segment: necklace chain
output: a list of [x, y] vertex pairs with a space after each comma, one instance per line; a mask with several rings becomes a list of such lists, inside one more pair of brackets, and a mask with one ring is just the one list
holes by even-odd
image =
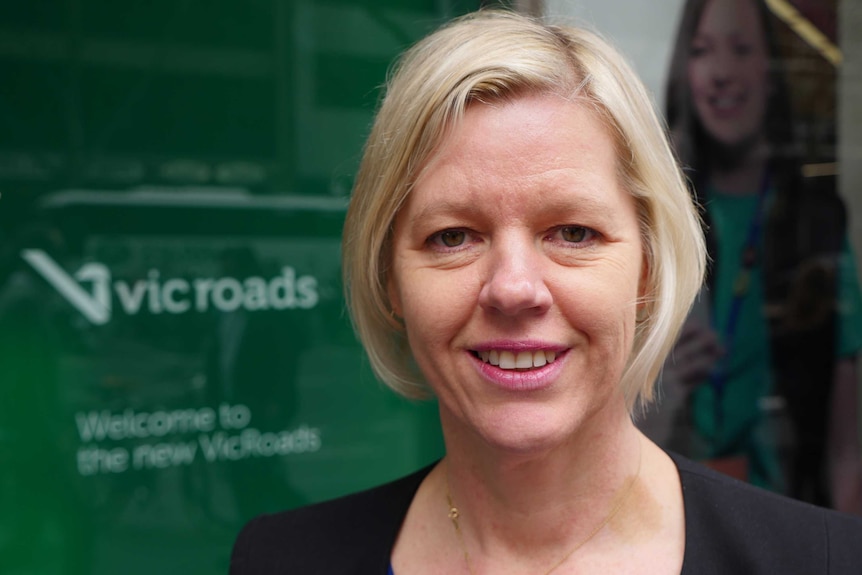
[[[548, 570], [543, 575], [549, 575], [564, 563], [577, 551], [586, 544], [604, 528], [615, 516], [620, 510], [630, 494], [633, 486], [640, 474], [642, 459], [642, 445], [639, 451], [638, 467], [635, 474], [623, 489], [615, 504], [605, 518], [595, 527], [591, 530], [589, 534], [572, 548]], [[445, 476], [446, 482], [446, 497], [449, 509], [448, 517], [451, 521], [461, 548], [469, 575], [475, 575], [467, 548], [463, 538], [459, 520], [460, 516], [459, 509], [455, 506], [450, 491], [448, 473], [448, 462]]]

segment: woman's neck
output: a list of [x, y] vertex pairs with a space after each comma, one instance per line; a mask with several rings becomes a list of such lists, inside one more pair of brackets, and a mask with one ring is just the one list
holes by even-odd
[[730, 148], [715, 145], [709, 149], [708, 178], [709, 184], [721, 193], [729, 195], [750, 195], [759, 193], [762, 182], [764, 172], [767, 168], [769, 153], [768, 144], [763, 140], [743, 147]]
[[[653, 573], [680, 573], [685, 547], [684, 507], [679, 474], [671, 458], [639, 432], [625, 413], [619, 424], [577, 434], [584, 439], [532, 457], [495, 452], [486, 445], [477, 451], [444, 420], [448, 453], [443, 462], [435, 467], [420, 487], [409, 510], [393, 553], [394, 572], [446, 573], [567, 573], [576, 568], [583, 572], [633, 572], [651, 564]], [[456, 507], [455, 523], [451, 507]]]
[[[490, 556], [500, 557], [511, 553], [512, 560], [531, 556], [536, 559], [561, 558], [574, 545], [586, 538], [605, 521], [636, 480], [641, 463], [642, 437], [625, 413], [618, 426], [602, 427], [601, 433], [584, 433], [581, 440], [533, 455], [499, 453], [492, 450], [450, 449], [442, 470], [453, 505], [459, 508], [461, 530], [473, 549], [485, 549]], [[455, 441], [456, 446], [468, 446], [470, 441]]]

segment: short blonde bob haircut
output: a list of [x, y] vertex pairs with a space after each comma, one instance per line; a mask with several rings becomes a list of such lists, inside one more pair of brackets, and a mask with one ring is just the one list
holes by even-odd
[[578, 28], [545, 24], [535, 19], [507, 11], [481, 10], [450, 22], [406, 51], [395, 66], [366, 144], [345, 223], [342, 250], [345, 292], [353, 323], [377, 376], [399, 393], [414, 398], [427, 396], [429, 391], [413, 361], [402, 323], [392, 314], [387, 287], [390, 278], [392, 230], [395, 217], [424, 168], [469, 106], [509, 101], [528, 95], [555, 95], [587, 105], [611, 132], [617, 146], [619, 179], [637, 204], [648, 277], [632, 350], [620, 383], [630, 414], [653, 401], [654, 382], [701, 285], [706, 257], [700, 220], [661, 123], [640, 80], [618, 52], [593, 33]]

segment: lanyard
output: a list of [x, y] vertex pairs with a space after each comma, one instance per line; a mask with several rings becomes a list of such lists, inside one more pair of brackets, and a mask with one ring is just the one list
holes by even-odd
[[721, 429], [724, 419], [723, 396], [728, 374], [728, 364], [733, 352], [743, 303], [750, 289], [752, 271], [759, 261], [760, 242], [764, 221], [765, 206], [770, 187], [770, 181], [769, 170], [764, 169], [756, 207], [747, 231], [746, 239], [740, 253], [740, 267], [733, 285], [733, 295], [729, 308], [724, 333], [724, 341], [725, 355], [713, 371], [710, 377], [710, 384], [715, 393], [715, 406], [716, 428]]

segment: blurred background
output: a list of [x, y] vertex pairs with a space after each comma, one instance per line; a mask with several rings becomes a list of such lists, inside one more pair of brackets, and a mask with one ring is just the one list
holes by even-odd
[[[0, 3], [0, 531], [0, 574], [78, 575], [177, 573], [208, 575], [226, 572], [231, 544], [241, 525], [254, 515], [326, 499], [396, 478], [443, 455], [435, 404], [403, 401], [376, 381], [345, 315], [340, 282], [339, 236], [353, 177], [388, 68], [398, 53], [448, 19], [491, 3], [463, 0], [156, 0], [141, 3], [95, 0], [32, 0]], [[837, 179], [850, 216], [847, 237], [861, 253], [862, 111], [848, 104], [862, 98], [862, 13], [856, 2], [792, 2], [844, 54], [841, 63], [830, 62], [791, 26], [778, 21], [795, 87], [792, 91], [809, 170]], [[661, 107], [682, 1], [588, 0], [503, 2], [512, 9], [596, 26], [629, 55]]]
[[340, 232], [352, 179], [388, 67], [395, 55], [445, 20], [479, 6], [477, 2], [438, 0], [297, 0], [112, 2], [103, 0], [40, 0], [0, 3], [0, 387], [0, 572], [6, 574], [225, 573], [231, 544], [241, 524], [253, 515], [332, 497], [393, 478], [439, 457], [442, 451], [434, 404], [410, 404], [377, 384], [354, 337], [342, 305], [339, 254]]

